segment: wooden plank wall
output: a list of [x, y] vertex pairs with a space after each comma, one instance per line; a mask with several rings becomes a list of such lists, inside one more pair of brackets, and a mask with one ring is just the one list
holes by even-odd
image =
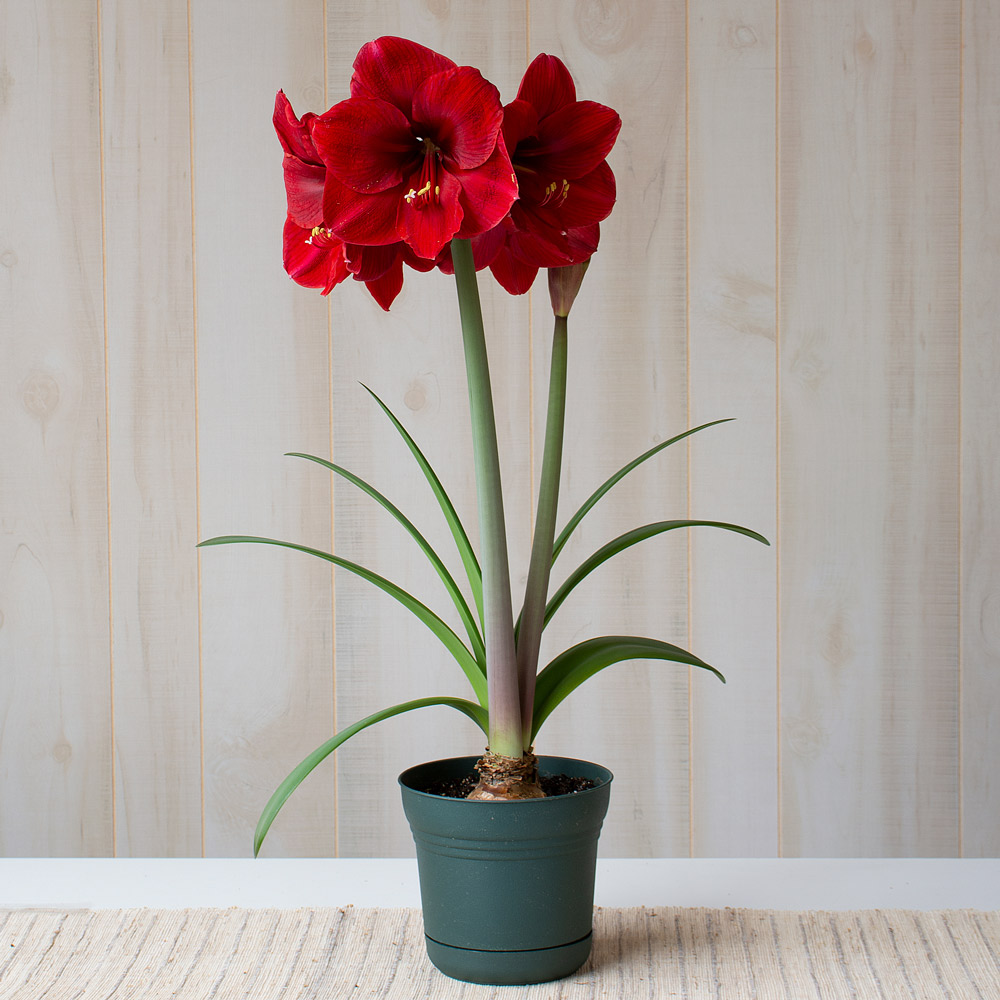
[[[1000, 336], [1000, 4], [986, 0], [929, 0], [925, 3], [629, 0], [449, 4], [446, 0], [244, 4], [236, 18], [209, 0], [43, 2], [0, 7], [0, 760], [0, 855], [246, 856], [256, 816], [278, 779], [335, 728], [389, 703], [430, 693], [464, 693], [462, 679], [425, 629], [364, 584], [296, 553], [246, 547], [196, 551], [197, 539], [228, 532], [264, 533], [334, 550], [401, 581], [441, 608], [439, 584], [398, 526], [354, 490], [285, 451], [330, 455], [395, 498], [444, 552], [450, 539], [410, 458], [359, 384], [369, 385], [400, 415], [439, 469], [468, 522], [475, 516], [464, 379], [451, 279], [411, 272], [389, 316], [353, 281], [324, 299], [289, 282], [279, 266], [284, 193], [270, 109], [280, 86], [298, 111], [321, 111], [345, 95], [356, 49], [377, 34], [404, 34], [481, 70], [511, 100], [528, 59], [545, 50], [568, 62], [582, 97], [615, 106], [625, 123], [612, 158], [620, 196], [572, 318], [563, 516], [627, 459], [690, 425], [735, 416], [641, 468], [594, 510], [562, 557], [564, 573], [611, 536], [645, 521], [687, 516], [744, 522], [771, 537], [771, 549], [716, 531], [663, 536], [608, 563], [553, 620], [543, 652], [604, 632], [648, 633], [688, 646], [727, 673], [728, 686], [670, 665], [623, 664], [595, 678], [550, 719], [538, 750], [599, 759], [617, 774], [601, 851], [607, 856], [990, 856], [1000, 853], [1000, 458]], [[269, 856], [410, 854], [394, 776], [413, 761], [482, 749], [478, 729], [436, 708], [396, 719], [352, 741], [292, 798], [266, 844]], [[515, 590], [523, 583], [540, 453], [551, 318], [544, 288], [517, 300], [482, 281], [498, 410]]]

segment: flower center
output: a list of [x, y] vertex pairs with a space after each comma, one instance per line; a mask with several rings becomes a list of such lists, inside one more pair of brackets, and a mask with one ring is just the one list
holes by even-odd
[[438, 174], [440, 167], [440, 150], [429, 138], [420, 138], [418, 141], [423, 145], [423, 160], [419, 177], [420, 189], [411, 188], [404, 196], [404, 200], [410, 205], [416, 208], [421, 209], [432, 203], [436, 205], [440, 203], [440, 186], [438, 182]]
[[545, 205], [552, 202], [553, 207], [559, 208], [565, 201], [568, 195], [570, 188], [569, 182], [564, 178], [561, 182], [553, 181], [546, 186], [544, 196], [540, 204]]

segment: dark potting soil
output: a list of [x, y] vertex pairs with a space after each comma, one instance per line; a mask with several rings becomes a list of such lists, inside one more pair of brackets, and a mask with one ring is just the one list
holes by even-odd
[[[541, 775], [540, 784], [547, 797], [576, 793], [595, 787], [597, 783], [592, 779], [558, 774], [560, 775]], [[424, 789], [427, 793], [452, 798], [467, 798], [478, 782], [478, 776], [474, 773], [461, 778], [435, 782]]]

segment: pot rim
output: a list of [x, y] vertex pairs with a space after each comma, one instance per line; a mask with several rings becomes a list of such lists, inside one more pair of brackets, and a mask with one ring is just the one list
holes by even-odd
[[[504, 808], [517, 807], [541, 807], [548, 803], [556, 803], [571, 798], [576, 799], [599, 792], [613, 781], [614, 775], [607, 767], [579, 758], [566, 757], [555, 755], [538, 755], [539, 769], [542, 773], [553, 773], [551, 762], [556, 766], [580, 764], [603, 771], [608, 777], [594, 777], [596, 784], [591, 788], [569, 793], [541, 798], [514, 800], [503, 803]], [[407, 776], [421, 769], [438, 764], [446, 765], [467, 762], [472, 766], [481, 758], [480, 754], [435, 759], [412, 765], [398, 775], [397, 782], [407, 793], [457, 803], [465, 803], [473, 807], [496, 807], [496, 801], [463, 799], [440, 795], [417, 788], [406, 782]]]

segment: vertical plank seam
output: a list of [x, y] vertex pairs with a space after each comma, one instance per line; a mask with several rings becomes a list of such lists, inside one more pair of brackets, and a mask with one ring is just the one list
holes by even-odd
[[958, 118], [958, 216], [957, 281], [958, 285], [957, 306], [957, 364], [958, 368], [957, 445], [957, 593], [957, 788], [958, 857], [964, 857], [964, 710], [963, 576], [964, 572], [963, 548], [964, 528], [963, 520], [964, 476], [963, 447], [963, 401], [964, 241], [964, 157], [965, 71], [964, 52], [965, 30], [965, 1], [959, 0], [958, 76], [959, 113]]
[[[191, 0], [186, 1], [189, 121], [189, 192], [191, 216], [191, 260], [192, 328], [194, 412], [195, 512], [196, 537], [201, 539], [200, 413], [200, 396], [198, 334], [198, 305], [196, 235], [195, 172], [195, 142], [193, 56], [193, 30]], [[200, 839], [201, 856], [206, 857], [205, 725], [203, 630], [203, 590], [201, 549], [196, 549], [197, 587], [197, 634], [198, 656]]]
[[[331, 677], [332, 715], [333, 733], [338, 732], [336, 594], [336, 567], [331, 563], [330, 571]], [[334, 460], [335, 427], [334, 420], [334, 392], [333, 388], [334, 370], [332, 301], [326, 296], [328, 355], [328, 443], [330, 458]], [[323, 52], [323, 77], [324, 107], [329, 106], [329, 53], [328, 30], [328, 1], [323, 0], [322, 12]], [[339, 858], [339, 768], [335, 760], [333, 768], [333, 856]], [[336, 517], [334, 500], [336, 489], [334, 477], [330, 475], [330, 551], [336, 553], [335, 534]]]
[[109, 711], [110, 739], [109, 752], [111, 804], [111, 855], [117, 857], [116, 727], [115, 702], [114, 615], [114, 604], [112, 568], [111, 452], [110, 431], [110, 392], [107, 235], [107, 213], [103, 55], [103, 15], [102, 0], [96, 0], [96, 21], [97, 75], [98, 99], [100, 202], [101, 228], [103, 349], [104, 353], [105, 463], [106, 517], [107, 546]]
[[[684, 190], [685, 304], [685, 391], [686, 427], [692, 427], [691, 410], [691, 232], [690, 190], [691, 184], [690, 155], [690, 0], [685, 1], [685, 26], [684, 140], [685, 144]], [[693, 666], [687, 669], [688, 745], [688, 855], [694, 857], [694, 750], [693, 727]], [[687, 577], [686, 595], [687, 603], [687, 648], [691, 647], [693, 635], [692, 582], [693, 574], [693, 555], [692, 532], [686, 531]], [[686, 517], [690, 520], [692, 513], [692, 459], [691, 438], [686, 439]]]
[[775, 333], [775, 530], [775, 669], [776, 691], [775, 717], [776, 729], [776, 754], [777, 856], [784, 856], [783, 801], [781, 628], [781, 416], [781, 140], [780, 70], [781, 66], [780, 0], [775, 0], [775, 166], [775, 290], [774, 311]]

